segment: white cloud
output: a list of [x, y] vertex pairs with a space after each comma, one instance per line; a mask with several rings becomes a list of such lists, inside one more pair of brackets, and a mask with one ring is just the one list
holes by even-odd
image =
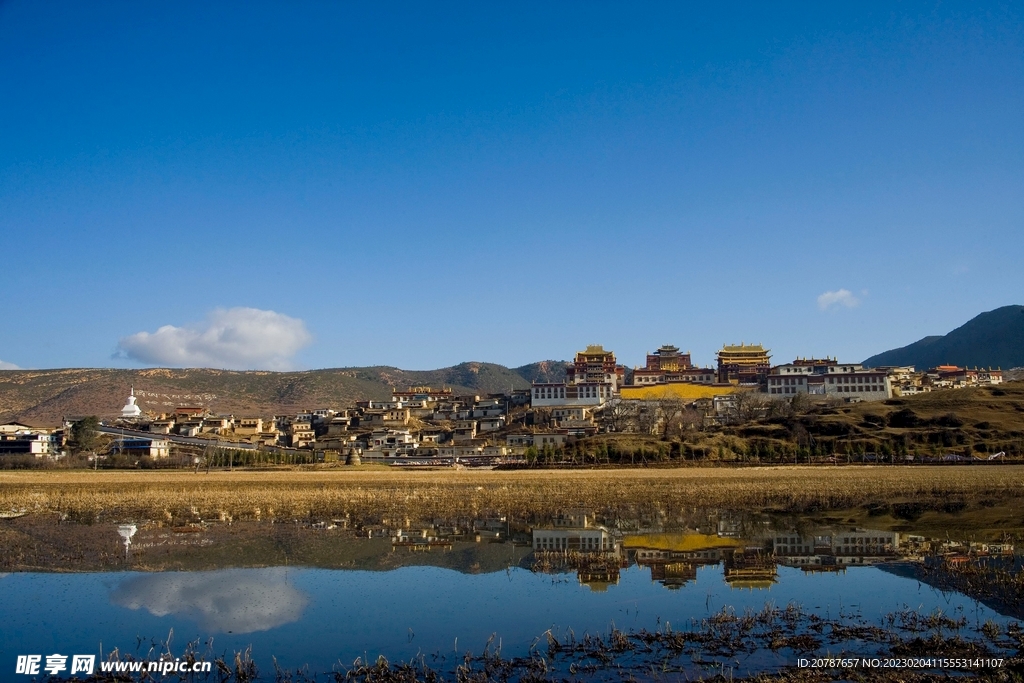
[[17, 370], [22, 368], [12, 363], [7, 362], [0, 360], [0, 370]]
[[311, 337], [302, 320], [267, 310], [238, 307], [229, 309], [216, 309], [210, 312], [203, 323], [180, 327], [165, 325], [152, 333], [140, 332], [121, 339], [118, 345], [119, 355], [149, 364], [182, 367], [212, 367], [234, 369], [288, 369], [293, 354], [310, 343]]
[[826, 311], [841, 306], [848, 308], [852, 308], [858, 306], [861, 301], [847, 289], [840, 289], [835, 291], [826, 291], [817, 297], [817, 303], [820, 310]]
[[173, 614], [193, 619], [205, 630], [217, 632], [249, 633], [268, 630], [300, 619], [308, 602], [307, 596], [290, 584], [285, 568], [264, 569], [230, 569], [210, 572], [166, 573], [139, 576], [127, 579], [111, 591], [112, 603], [134, 610], [143, 608], [155, 616], [162, 617]]

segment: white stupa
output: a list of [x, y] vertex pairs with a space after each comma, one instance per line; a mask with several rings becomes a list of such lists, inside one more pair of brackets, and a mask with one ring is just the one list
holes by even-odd
[[121, 418], [137, 418], [141, 416], [142, 412], [141, 408], [136, 403], [136, 398], [134, 395], [134, 389], [132, 385], [131, 392], [126, 404], [121, 410]]
[[118, 533], [122, 539], [125, 550], [126, 558], [128, 555], [132, 538], [137, 531], [137, 526], [134, 524], [124, 524], [118, 526]]

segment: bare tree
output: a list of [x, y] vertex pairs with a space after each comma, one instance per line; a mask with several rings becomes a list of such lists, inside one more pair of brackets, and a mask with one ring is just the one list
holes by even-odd
[[637, 428], [640, 433], [645, 434], [653, 434], [659, 422], [659, 407], [657, 401], [638, 401], [638, 407], [636, 416]]
[[764, 417], [767, 411], [768, 406], [767, 399], [764, 395], [754, 391], [740, 391], [735, 394], [736, 418], [741, 423], [747, 423]]
[[662, 438], [666, 439], [676, 436], [681, 436], [683, 431], [681, 417], [684, 407], [682, 401], [678, 399], [671, 399], [668, 398], [658, 401], [658, 408]]
[[811, 406], [811, 399], [809, 395], [805, 393], [798, 393], [793, 395], [790, 401], [793, 414], [802, 414], [807, 412]]
[[630, 432], [636, 430], [637, 402], [618, 399], [612, 404], [608, 406], [602, 411], [601, 416], [611, 431], [618, 432]]
[[838, 396], [833, 394], [826, 397], [824, 405], [829, 408], [836, 408], [845, 404], [845, 402], [842, 398]]
[[785, 417], [790, 414], [791, 406], [789, 402], [784, 399], [778, 398], [774, 399], [770, 399], [766, 405], [766, 417], [773, 418]]
[[686, 407], [681, 411], [679, 419], [681, 424], [682, 432], [687, 433], [695, 431], [703, 431], [705, 423], [705, 414], [692, 405]]

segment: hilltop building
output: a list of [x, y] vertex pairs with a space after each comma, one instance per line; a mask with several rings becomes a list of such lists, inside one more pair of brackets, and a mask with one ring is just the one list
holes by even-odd
[[742, 342], [740, 345], [724, 345], [717, 355], [718, 365], [718, 382], [745, 385], [763, 385], [771, 366], [769, 351], [765, 349], [759, 344], [748, 345]]
[[994, 385], [1001, 384], [1003, 380], [1001, 369], [983, 368], [968, 369], [953, 365], [942, 365], [930, 369], [925, 373], [934, 388], [960, 388], [981, 385]]
[[428, 386], [423, 386], [419, 387], [412, 387], [406, 391], [392, 390], [392, 401], [407, 404], [413, 404], [420, 405], [428, 403], [432, 404], [441, 401], [451, 401], [454, 397], [452, 389], [448, 388], [434, 389]]
[[882, 400], [892, 397], [892, 386], [888, 372], [883, 369], [865, 369], [861, 364], [839, 364], [835, 358], [817, 359], [796, 359], [793, 363], [774, 367], [767, 378], [767, 392], [774, 397], [790, 397], [797, 394], [805, 394], [823, 396], [837, 396], [849, 402], [859, 401]]
[[546, 383], [533, 383], [531, 389], [531, 404], [535, 407], [542, 407], [576, 405], [601, 405], [618, 395], [620, 388], [624, 382], [625, 368], [617, 364], [615, 354], [599, 345], [590, 345], [583, 351], [577, 353], [574, 361], [567, 369], [566, 380], [562, 382]]
[[584, 351], [578, 352], [572, 365], [567, 368], [567, 383], [579, 386], [590, 385], [607, 385], [610, 392], [615, 393], [624, 382], [625, 368], [617, 364], [614, 352], [604, 350], [601, 345], [588, 345]]
[[717, 378], [714, 369], [696, 367], [691, 362], [690, 352], [680, 353], [678, 346], [664, 345], [652, 353], [646, 355], [646, 364], [644, 368], [634, 368], [633, 385], [642, 386], [680, 382], [707, 384], [713, 384]]

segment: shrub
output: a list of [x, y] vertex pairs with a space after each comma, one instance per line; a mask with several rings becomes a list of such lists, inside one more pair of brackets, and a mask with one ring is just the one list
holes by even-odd
[[934, 423], [941, 426], [954, 428], [962, 426], [964, 423], [955, 413], [951, 412], [932, 420]]
[[909, 428], [919, 426], [923, 423], [918, 415], [908, 408], [904, 408], [888, 415], [888, 426], [896, 428]]

